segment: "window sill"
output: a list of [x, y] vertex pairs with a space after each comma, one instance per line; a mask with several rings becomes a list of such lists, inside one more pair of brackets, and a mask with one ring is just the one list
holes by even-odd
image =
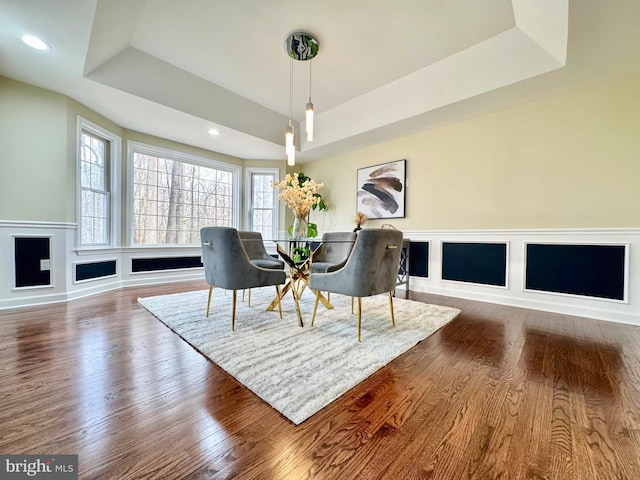
[[78, 256], [91, 255], [105, 254], [110, 253], [122, 253], [123, 249], [120, 247], [112, 247], [103, 246], [99, 247], [85, 247], [74, 250]]

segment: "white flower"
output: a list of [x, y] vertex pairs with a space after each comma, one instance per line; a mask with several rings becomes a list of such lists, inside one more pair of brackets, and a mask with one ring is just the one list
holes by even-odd
[[[273, 184], [274, 188], [278, 188], [280, 192], [278, 197], [286, 203], [288, 207], [292, 210], [295, 216], [303, 218], [307, 216], [312, 208], [317, 205], [324, 205], [322, 197], [318, 194], [318, 190], [324, 186], [322, 183], [317, 183], [304, 175], [303, 173], [286, 174], [284, 181], [276, 180]], [[302, 185], [299, 179], [303, 180]]]

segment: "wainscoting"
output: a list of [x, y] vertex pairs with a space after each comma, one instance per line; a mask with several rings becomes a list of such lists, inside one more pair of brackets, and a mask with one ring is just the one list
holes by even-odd
[[0, 221], [0, 310], [14, 308], [64, 302], [111, 290], [132, 286], [140, 286], [182, 281], [199, 280], [204, 278], [200, 255], [200, 247], [179, 247], [153, 248], [143, 247], [87, 250], [76, 251], [76, 225], [69, 223]]
[[[415, 291], [632, 324], [640, 325], [640, 256], [634, 256], [634, 243], [640, 250], [640, 229], [562, 229], [555, 230], [404, 231], [405, 238], [410, 238], [410, 289]], [[203, 279], [199, 247], [127, 248], [76, 251], [75, 246], [76, 225], [67, 223], [0, 221], [0, 310], [67, 301], [118, 288]], [[26, 246], [38, 249], [33, 254], [19, 250]], [[23, 264], [31, 270], [25, 278]], [[16, 251], [17, 238], [27, 240], [21, 243]]]
[[426, 256], [411, 255], [411, 290], [546, 311], [640, 325], [640, 293], [638, 287], [640, 280], [640, 257], [633, 255], [634, 247], [640, 248], [640, 229], [559, 229], [553, 230], [422, 231], [405, 231], [405, 236], [412, 239], [412, 253], [421, 244], [426, 244]]

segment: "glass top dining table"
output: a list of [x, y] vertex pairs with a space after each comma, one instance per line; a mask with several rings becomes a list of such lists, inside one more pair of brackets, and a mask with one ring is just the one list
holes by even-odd
[[[304, 240], [298, 240], [290, 238], [280, 238], [276, 239], [263, 239], [266, 248], [271, 249], [275, 246], [277, 254], [285, 263], [288, 268], [290, 273], [284, 286], [281, 290], [279, 298], [274, 298], [266, 309], [267, 311], [271, 311], [275, 309], [280, 302], [290, 290], [293, 296], [300, 327], [304, 326], [302, 314], [299, 300], [304, 291], [309, 285], [309, 279], [312, 269], [313, 255], [322, 243], [336, 242], [343, 243], [355, 243], [351, 241], [340, 240], [322, 241], [321, 239], [311, 238]], [[318, 299], [326, 309], [334, 309], [326, 296], [320, 292]], [[259, 240], [242, 240], [245, 241], [261, 241]]]

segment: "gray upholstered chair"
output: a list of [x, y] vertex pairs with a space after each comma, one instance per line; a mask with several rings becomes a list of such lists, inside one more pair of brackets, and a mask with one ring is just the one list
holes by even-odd
[[323, 234], [320, 246], [313, 252], [312, 261], [312, 272], [323, 273], [331, 272], [339, 269], [344, 266], [352, 250], [357, 235], [353, 232], [328, 232]]
[[264, 246], [263, 238], [260, 232], [246, 231], [238, 231], [239, 236], [243, 243], [246, 252], [251, 262], [255, 265], [263, 268], [272, 269], [284, 269], [284, 261], [269, 255]]
[[210, 285], [206, 315], [209, 315], [212, 291], [214, 287], [233, 290], [232, 319], [232, 330], [235, 330], [235, 317], [237, 294], [237, 290], [251, 288], [274, 285], [276, 290], [280, 315], [282, 319], [282, 310], [279, 301], [281, 296], [279, 286], [285, 282], [286, 276], [284, 270], [265, 269], [251, 263], [236, 229], [228, 227], [205, 227], [200, 230], [202, 249], [202, 258], [204, 266], [206, 282]]
[[[255, 265], [262, 268], [284, 270], [284, 261], [269, 255], [265, 248], [262, 236], [260, 232], [246, 231], [238, 231], [244, 247], [251, 262]], [[251, 288], [248, 291], [248, 306], [251, 306]], [[242, 300], [244, 301], [244, 290]]]
[[389, 300], [392, 323], [395, 327], [392, 294], [396, 284], [403, 238], [402, 232], [398, 230], [380, 229], [364, 229], [359, 232], [351, 254], [346, 263], [341, 269], [327, 273], [312, 273], [309, 282], [310, 288], [315, 292], [316, 296], [312, 320], [312, 327], [314, 324], [320, 292], [325, 291], [341, 294], [357, 298], [358, 308], [358, 341], [361, 341], [361, 322], [362, 298], [387, 292]]

